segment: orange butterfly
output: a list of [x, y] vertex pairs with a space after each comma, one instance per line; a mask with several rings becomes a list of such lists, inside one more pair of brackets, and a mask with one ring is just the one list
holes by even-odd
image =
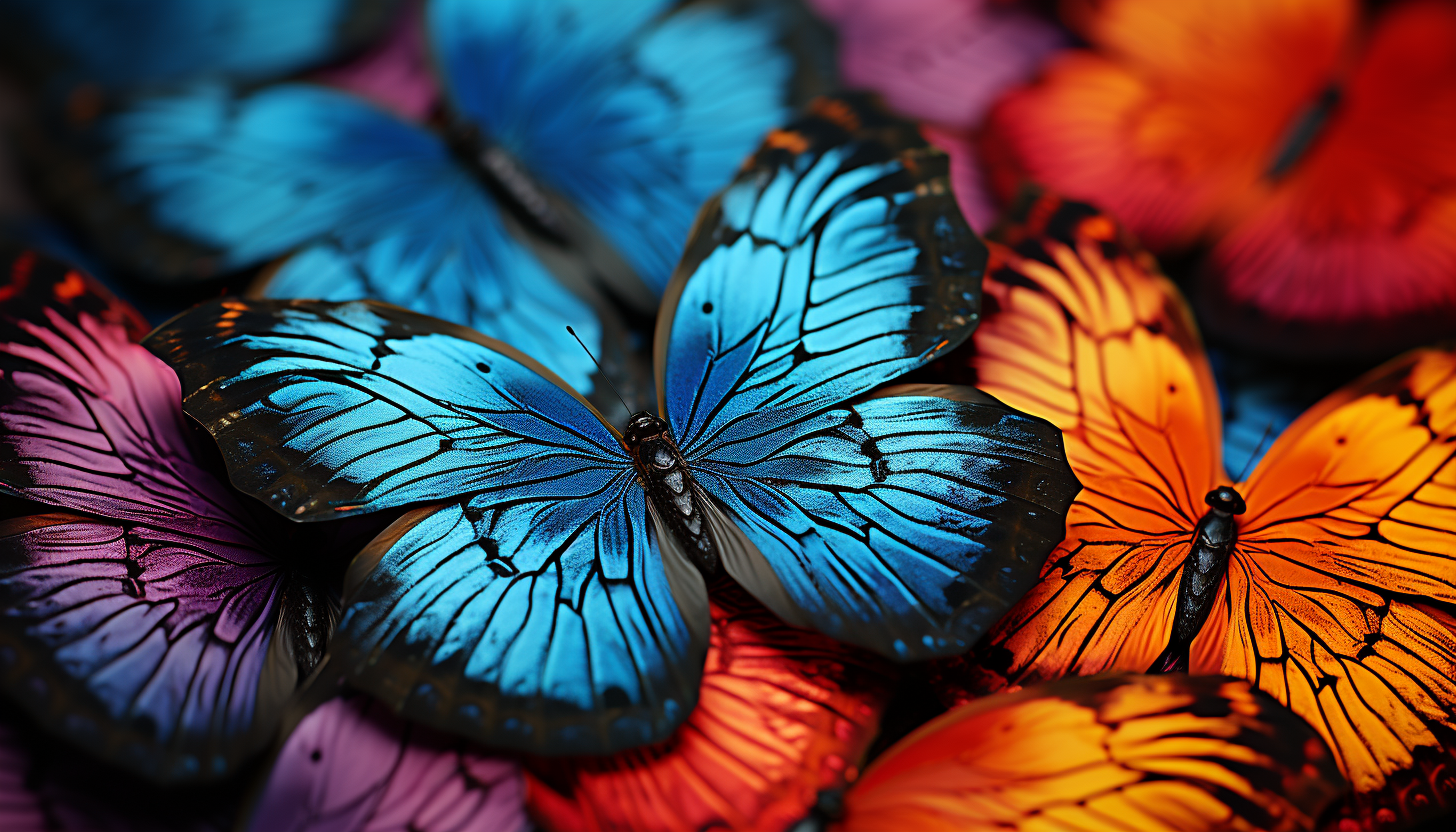
[[576, 832], [696, 832], [703, 829], [781, 832], [806, 815], [821, 790], [835, 791], [855, 779], [890, 695], [894, 674], [886, 661], [813, 632], [786, 625], [734, 583], [719, 581], [710, 594], [711, 636], [698, 705], [685, 724], [665, 743], [602, 757], [536, 759], [528, 762], [527, 807], [545, 829]]
[[1441, 745], [1456, 739], [1456, 633], [1456, 422], [1456, 347], [1420, 349], [1379, 368], [1322, 401], [1287, 428], [1246, 482], [1230, 485], [1221, 466], [1218, 395], [1191, 319], [1177, 291], [1146, 254], [1126, 242], [1115, 222], [1085, 205], [1032, 196], [997, 234], [984, 287], [987, 313], [970, 346], [929, 368], [941, 381], [974, 384], [1009, 405], [1049, 420], [1063, 431], [1068, 457], [1084, 488], [1068, 515], [1066, 538], [1048, 558], [1040, 581], [972, 652], [960, 683], [977, 690], [1108, 671], [1220, 673], [1248, 679], [1316, 727], [1360, 796], [1357, 810], [1414, 813], [1456, 802], [1456, 775]]
[[1137, 830], [1141, 832], [1213, 832], [1217, 830], [1307, 830], [1345, 787], [1325, 746], [1303, 722], [1242, 680], [1174, 675], [1066, 679], [1015, 694], [997, 694], [953, 710], [920, 728], [877, 759], [845, 796], [843, 818], [832, 832], [973, 832], [1014, 829]]
[[984, 143], [995, 186], [1005, 196], [1023, 176], [1063, 193], [1098, 203], [1122, 220], [1156, 252], [1207, 243], [1217, 282], [1207, 286], [1232, 314], [1222, 326], [1242, 328], [1241, 336], [1270, 340], [1270, 332], [1336, 335], [1294, 348], [1345, 349], [1388, 342], [1419, 343], [1427, 332], [1449, 332], [1456, 309], [1456, 5], [1447, 0], [1399, 1], [1366, 13], [1354, 0], [1067, 0], [1065, 18], [1092, 46], [1062, 53], [1048, 65], [1041, 82], [1004, 98], [991, 115]]

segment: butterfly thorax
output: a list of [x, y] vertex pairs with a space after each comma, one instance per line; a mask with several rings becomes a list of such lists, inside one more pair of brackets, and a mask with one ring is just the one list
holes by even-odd
[[558, 245], [565, 245], [570, 237], [565, 220], [556, 209], [546, 191], [514, 156], [484, 135], [477, 127], [463, 123], [451, 123], [445, 127], [448, 143], [457, 159], [468, 168], [500, 204], [533, 233]]
[[1204, 499], [1209, 509], [1196, 525], [1190, 550], [1184, 561], [1171, 637], [1167, 648], [1149, 668], [1149, 672], [1188, 672], [1190, 646], [1201, 629], [1212, 607], [1216, 590], [1226, 574], [1229, 560], [1237, 539], [1236, 515], [1243, 514], [1246, 508], [1241, 495], [1231, 487], [1222, 486], [1209, 492]]
[[716, 575], [719, 563], [718, 552], [708, 529], [703, 505], [687, 464], [671, 435], [668, 425], [661, 419], [649, 413], [639, 412], [630, 418], [623, 432], [623, 440], [651, 505], [704, 576]]

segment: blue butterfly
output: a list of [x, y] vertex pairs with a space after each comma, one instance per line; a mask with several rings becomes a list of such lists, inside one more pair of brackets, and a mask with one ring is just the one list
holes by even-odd
[[708, 637], [705, 576], [723, 569], [782, 618], [903, 661], [961, 653], [1033, 583], [1078, 489], [1055, 428], [968, 388], [881, 385], [955, 347], [975, 328], [986, 249], [964, 223], [948, 188], [945, 156], [927, 147], [914, 126], [888, 118], [860, 97], [824, 99], [790, 127], [772, 132], [733, 183], [705, 206], [663, 301], [655, 340], [659, 412], [637, 414], [619, 432], [558, 377], [517, 350], [457, 326], [381, 304], [221, 300], [184, 314], [150, 336], [147, 345], [180, 373], [188, 411], [218, 438], [235, 484], [288, 516], [309, 521], [423, 502], [365, 549], [346, 577], [345, 612], [331, 650], [353, 682], [415, 719], [500, 745], [543, 753], [603, 752], [664, 739], [694, 706]]
[[767, 3], [745, 13], [715, 2], [679, 6], [660, 0], [603, 3], [596, 0], [433, 0], [426, 6], [426, 32], [445, 97], [440, 129], [414, 124], [348, 93], [314, 85], [287, 84], [245, 93], [215, 85], [142, 101], [106, 124], [107, 170], [127, 203], [144, 205], [155, 227], [210, 249], [209, 268], [232, 270], [293, 253], [268, 279], [262, 293], [282, 298], [380, 299], [472, 327], [535, 357], [589, 397], [597, 387], [596, 367], [562, 330], [570, 324], [611, 371], [624, 364], [625, 338], [596, 286], [650, 315], [701, 203], [727, 181], [766, 131], [783, 120], [796, 65], [781, 43], [789, 17]]
[[7, 23], [1, 36], [9, 59], [56, 84], [61, 92], [80, 83], [109, 90], [125, 90], [168, 85], [211, 77], [245, 82], [280, 77], [332, 59], [360, 43], [392, 17], [398, 0], [144, 0], [0, 0], [0, 11]]

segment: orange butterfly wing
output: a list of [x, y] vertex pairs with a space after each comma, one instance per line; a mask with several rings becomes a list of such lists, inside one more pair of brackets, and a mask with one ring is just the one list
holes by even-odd
[[833, 832], [975, 832], [979, 830], [1103, 829], [1192, 832], [1220, 830], [1307, 830], [1344, 785], [1325, 747], [1305, 724], [1242, 680], [1171, 675], [1067, 679], [1012, 694], [996, 694], [953, 710], [922, 727], [882, 755], [846, 795], [844, 816]]
[[998, 233], [984, 285], [985, 316], [970, 345], [929, 368], [935, 380], [975, 385], [1009, 405], [1046, 418], [1062, 430], [1069, 462], [1084, 487], [1068, 514], [1066, 540], [1048, 557], [1040, 582], [989, 634], [973, 655], [1017, 683], [1111, 670], [1145, 671], [1167, 644], [1178, 590], [1178, 574], [1206, 495], [1221, 473], [1217, 393], [1185, 307], [1145, 253], [1123, 239], [1113, 221], [1086, 206], [1043, 196], [1027, 199]]
[[1159, 249], [1191, 243], [1213, 226], [1229, 205], [1256, 184], [1292, 118], [1327, 85], [1357, 21], [1355, 0], [1105, 0], [1073, 4], [1069, 16], [1095, 49], [1066, 51], [1047, 66], [1041, 82], [1007, 96], [990, 115], [988, 139], [1028, 178], [1075, 197], [1094, 201], [1122, 219], [1148, 246]]
[[841, 788], [857, 776], [859, 765], [877, 731], [893, 680], [893, 670], [877, 657], [814, 632], [787, 626], [735, 584], [720, 582], [711, 592], [712, 633], [698, 706], [669, 742], [605, 757], [535, 760], [528, 763], [528, 808], [545, 829], [578, 832], [695, 832], [706, 829], [782, 832], [809, 813], [821, 790]]
[[1229, 571], [1230, 612], [1222, 671], [1250, 679], [1309, 721], [1330, 744], [1358, 792], [1384, 788], [1390, 776], [1414, 767], [1419, 749], [1435, 750], [1442, 729], [1456, 729], [1456, 634], [1448, 628], [1449, 615], [1428, 612], [1428, 604], [1456, 604], [1456, 347], [1415, 351], [1381, 367], [1321, 402], [1286, 429], [1242, 490], [1248, 504]]

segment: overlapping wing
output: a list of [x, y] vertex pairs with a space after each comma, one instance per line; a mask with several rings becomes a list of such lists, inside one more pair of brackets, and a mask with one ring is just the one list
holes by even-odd
[[177, 371], [183, 382], [186, 410], [211, 431], [221, 446], [234, 484], [293, 519], [315, 520], [469, 495], [516, 476], [545, 456], [562, 476], [580, 467], [630, 468], [618, 439], [584, 401], [519, 352], [460, 327], [377, 302], [252, 301], [222, 300], [199, 306], [161, 327], [145, 342]]
[[854, 780], [890, 695], [892, 674], [884, 661], [811, 632], [787, 626], [738, 587], [725, 580], [712, 586], [712, 633], [698, 705], [684, 725], [664, 743], [609, 756], [527, 761], [528, 804], [533, 815], [546, 829], [579, 832], [695, 832], [706, 828], [732, 830], [787, 829], [813, 806], [820, 791], [840, 789]]
[[1456, 347], [1417, 350], [1370, 373], [1306, 412], [1278, 439], [1242, 491], [1248, 504], [1229, 572], [1230, 609], [1222, 671], [1250, 679], [1317, 727], [1359, 793], [1389, 788], [1383, 799], [1404, 815], [1422, 807], [1410, 802], [1407, 770], [1423, 765], [1456, 724], [1456, 634], [1451, 613], [1456, 599], [1456, 374]]
[[[266, 742], [300, 673], [308, 673], [327, 635], [328, 603], [283, 561], [282, 538], [263, 531], [211, 469], [197, 459], [184, 419], [175, 375], [141, 347], [129, 341], [124, 325], [93, 317], [89, 309], [110, 309], [104, 298], [84, 299], [92, 283], [75, 271], [54, 285], [64, 303], [17, 306], [36, 320], [11, 319], [9, 301], [27, 297], [21, 291], [0, 301], [0, 492], [68, 512], [17, 517], [0, 527], [0, 635], [7, 658], [0, 672], [6, 690], [46, 726], [96, 753], [156, 780], [182, 780], [226, 775]], [[0, 292], [25, 289], [16, 274], [39, 280], [44, 271], [14, 270]], [[320, 626], [300, 628], [290, 622], [311, 618]]]
[[696, 701], [708, 635], [706, 596], [701, 577], [682, 557], [656, 543], [644, 493], [630, 468], [571, 464], [538, 457], [469, 501], [416, 510], [396, 523], [351, 565], [345, 592], [346, 609], [333, 649], [349, 678], [408, 717], [498, 746], [549, 754], [607, 753], [664, 739], [688, 716]]
[[1322, 812], [1346, 787], [1327, 749], [1308, 726], [1243, 680], [1209, 677], [1115, 675], [1093, 679], [1066, 679], [1011, 694], [996, 694], [953, 710], [930, 722], [880, 756], [845, 797], [843, 819], [831, 827], [835, 832], [970, 832], [1012, 829], [1123, 829], [1209, 832], [1232, 829], [1313, 830]]
[[446, 737], [399, 719], [380, 704], [359, 696], [334, 696], [302, 718], [277, 753], [241, 829], [262, 832], [400, 832], [521, 832], [529, 827], [521, 804], [523, 785], [516, 764], [492, 757], [460, 740]]
[[692, 4], [678, 10], [663, 0], [637, 0], [608, 4], [579, 0], [559, 0], [548, 4], [511, 0], [483, 4], [460, 0], [443, 0], [429, 6], [429, 31], [451, 105], [525, 165], [529, 172], [573, 202], [603, 233], [648, 286], [659, 293], [666, 284], [701, 203], [726, 183], [763, 135], [785, 117], [796, 63], [785, 45], [788, 13], [769, 4]]
[[1084, 487], [1067, 516], [1066, 538], [1046, 560], [1041, 580], [989, 635], [978, 661], [1013, 680], [1030, 681], [1116, 669], [1143, 671], [1166, 645], [1178, 589], [1178, 571], [1204, 508], [1203, 497], [1219, 478], [1217, 394], [1192, 323], [1176, 292], [1145, 254], [1124, 241], [1112, 220], [1087, 206], [1044, 195], [1028, 198], [1001, 230], [985, 284], [987, 315], [968, 349], [930, 367], [925, 376], [935, 380], [971, 384], [1028, 413], [1045, 418], [1061, 430], [1072, 469]]
[[279, 267], [262, 289], [268, 296], [333, 300], [380, 299], [471, 327], [534, 356], [586, 393], [594, 388], [591, 358], [564, 332], [570, 324], [595, 353], [602, 353], [603, 321], [593, 303], [570, 292], [510, 230], [496, 201], [439, 137], [349, 94], [311, 85], [287, 83], [245, 95], [217, 86], [201, 86], [179, 94], [143, 99], [108, 123], [110, 170], [128, 200], [145, 204], [149, 223], [215, 251], [217, 269], [236, 269], [302, 250]]

